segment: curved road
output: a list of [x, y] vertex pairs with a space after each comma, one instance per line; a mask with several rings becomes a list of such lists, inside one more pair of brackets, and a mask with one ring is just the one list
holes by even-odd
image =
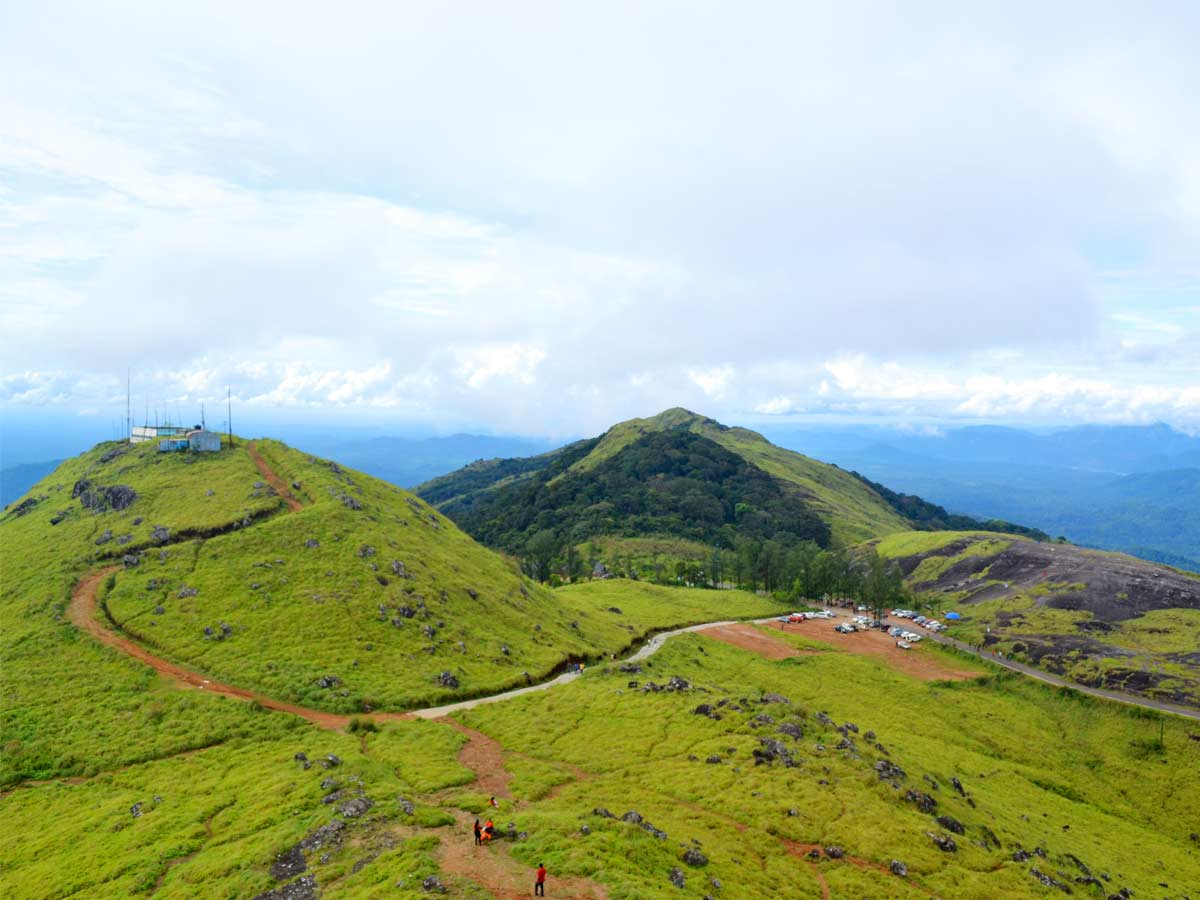
[[[567, 683], [579, 677], [578, 673], [563, 673], [550, 680], [492, 695], [465, 700], [446, 705], [399, 712], [373, 712], [356, 716], [337, 714], [284, 702], [264, 694], [207, 678], [202, 674], [158, 656], [136, 641], [107, 627], [97, 614], [99, 588], [104, 579], [119, 568], [114, 566], [90, 572], [75, 585], [67, 615], [75, 625], [99, 641], [151, 667], [160, 674], [181, 684], [233, 698], [258, 702], [264, 707], [296, 715], [321, 728], [336, 729], [347, 727], [352, 718], [370, 718], [382, 721], [406, 719], [416, 717], [434, 719], [480, 705], [493, 703]], [[629, 662], [643, 659], [658, 651], [669, 637], [730, 624], [727, 620], [685, 627], [657, 634], [624, 661]]]
[[[944, 635], [933, 633], [923, 633], [923, 638], [953, 648], [977, 658], [1054, 686], [1066, 688], [1094, 697], [1173, 714], [1190, 719], [1200, 720], [1200, 710], [1162, 701], [1137, 696], [1122, 692], [1086, 686], [1022, 663], [999, 657], [985, 651], [980, 651], [965, 643]], [[838, 615], [845, 615], [846, 611], [826, 606], [825, 611]]]
[[928, 638], [938, 643], [949, 646], [1007, 669], [1055, 686], [1067, 688], [1094, 697], [1169, 713], [1183, 717], [1200, 720], [1200, 711], [1163, 701], [1140, 697], [1121, 692], [1087, 686], [1066, 679], [1025, 664], [976, 650], [969, 645], [948, 636], [929, 634]]
[[[239, 699], [257, 701], [264, 707], [297, 715], [322, 728], [333, 729], [345, 728], [354, 716], [337, 714], [284, 702], [263, 694], [206, 678], [201, 674], [155, 655], [141, 644], [108, 628], [96, 615], [99, 585], [117, 567], [110, 567], [89, 573], [76, 585], [68, 611], [71, 621], [98, 640], [150, 666], [162, 675], [185, 685]], [[1081, 685], [1024, 664], [982, 653], [959, 641], [940, 635], [928, 635], [929, 639], [1054, 686], [1068, 688], [1091, 696], [1200, 720], [1200, 711], [1169, 703]], [[434, 719], [478, 706], [502, 701], [568, 683], [579, 677], [578, 673], [567, 672], [543, 682], [487, 696], [464, 700], [449, 704], [400, 712], [374, 712], [361, 716], [383, 721], [416, 717]], [[722, 620], [684, 627], [657, 634], [621, 662], [638, 662], [656, 653], [670, 637], [733, 624], [735, 620]], [[774, 621], [772, 617], [754, 621], [760, 623]]]
[[[202, 674], [156, 656], [141, 644], [106, 627], [97, 615], [99, 586], [106, 577], [119, 568], [112, 566], [89, 573], [76, 584], [68, 610], [72, 622], [101, 642], [152, 667], [161, 674], [180, 683], [213, 693], [258, 702], [264, 707], [297, 715], [320, 727], [330, 729], [344, 728], [355, 717], [331, 713], [284, 702], [263, 694], [205, 678]], [[1120, 692], [1083, 686], [1024, 664], [982, 653], [956, 639], [930, 634], [932, 640], [1052, 685], [1071, 689], [1091, 696], [1200, 720], [1200, 711], [1165, 702], [1138, 697]], [[505, 700], [573, 681], [579, 674], [568, 672], [546, 681], [488, 696], [465, 700], [445, 705], [401, 712], [374, 712], [364, 715], [377, 720], [395, 720], [416, 717], [431, 719], [440, 718], [458, 711]], [[672, 636], [733, 624], [731, 619], [688, 626], [657, 634], [622, 662], [636, 662], [655, 654]], [[302, 508], [285, 483], [269, 466], [251, 442], [246, 449], [257, 468], [282, 497], [289, 510], [293, 512]], [[772, 622], [772, 617], [755, 621]], [[837, 616], [838, 610], [828, 609]]]

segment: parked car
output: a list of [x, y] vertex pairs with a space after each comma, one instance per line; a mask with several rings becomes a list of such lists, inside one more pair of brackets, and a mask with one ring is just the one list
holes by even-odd
[[856, 632], [857, 628], [853, 624], [847, 623], [842, 623], [834, 626], [834, 630], [840, 633], [847, 634]]
[[912, 644], [904, 640], [899, 640], [895, 643], [897, 647], [904, 650], [911, 650]]
[[788, 623], [791, 618], [787, 615], [776, 617], [776, 621], [782, 623]]
[[802, 613], [792, 613], [788, 618], [788, 622], [802, 622], [809, 617]]
[[903, 633], [903, 629], [897, 626], [894, 626], [888, 629], [888, 634], [893, 637], [900, 637]]

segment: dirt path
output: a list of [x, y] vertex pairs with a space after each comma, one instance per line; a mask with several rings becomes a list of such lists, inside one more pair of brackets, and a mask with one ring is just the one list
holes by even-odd
[[504, 766], [504, 751], [499, 742], [488, 736], [467, 727], [452, 719], [445, 718], [436, 720], [453, 728], [468, 738], [458, 754], [459, 763], [470, 769], [475, 775], [474, 788], [493, 797], [511, 799], [509, 784], [511, 776]]
[[[506, 839], [499, 837], [484, 845], [475, 846], [473, 836], [474, 814], [462, 809], [455, 811], [456, 829], [452, 836], [441, 840], [438, 853], [439, 869], [446, 874], [469, 880], [482, 887], [496, 900], [513, 900], [531, 895], [534, 877], [533, 868], [519, 863], [510, 856]], [[475, 791], [508, 801], [503, 805], [509, 810], [514, 808], [509, 783], [511, 776], [504, 767], [504, 752], [499, 742], [451, 719], [438, 719], [466, 736], [468, 740], [459, 751], [458, 761], [475, 773], [476, 779], [470, 787]], [[607, 890], [601, 885], [586, 879], [571, 877], [557, 877], [551, 872], [546, 883], [550, 896], [577, 898], [581, 900], [608, 900]], [[503, 809], [492, 814], [498, 831], [504, 831]], [[488, 815], [479, 815], [485, 821]]]
[[258, 452], [254, 443], [249, 443], [247, 447], [247, 452], [263, 477], [285, 502], [290, 512], [297, 512], [303, 508], [301, 503], [292, 494], [289, 487], [285, 482], [269, 465]]
[[[139, 643], [106, 626], [98, 615], [98, 591], [105, 578], [120, 567], [109, 567], [90, 573], [76, 584], [68, 610], [68, 617], [77, 626], [100, 642], [117, 650], [153, 668], [157, 673], [181, 686], [249, 701], [257, 701], [264, 707], [296, 715], [319, 727], [327, 729], [343, 729], [350, 723], [351, 716], [330, 713], [280, 701], [263, 694], [208, 679], [204, 675], [155, 655]], [[374, 713], [371, 717], [380, 720], [395, 720], [409, 717], [404, 713]]]
[[835, 633], [833, 621], [821, 619], [812, 619], [801, 623], [781, 623], [771, 619], [766, 622], [767, 627], [800, 635], [807, 639], [822, 642], [841, 649], [882, 660], [896, 669], [914, 678], [925, 681], [946, 680], [965, 680], [981, 677], [978, 671], [952, 668], [923, 650], [919, 645], [908, 651], [896, 647], [896, 639], [879, 630], [861, 631], [848, 634]]
[[755, 653], [767, 659], [783, 659], [806, 655], [816, 652], [798, 649], [750, 624], [741, 623], [737, 624], [716, 626], [704, 631], [705, 636], [712, 638]]

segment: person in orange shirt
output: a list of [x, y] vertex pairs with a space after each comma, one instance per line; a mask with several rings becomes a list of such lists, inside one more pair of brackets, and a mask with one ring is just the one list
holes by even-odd
[[534, 896], [545, 896], [545, 882], [547, 871], [544, 864], [540, 863], [536, 872], [536, 879], [534, 889]]

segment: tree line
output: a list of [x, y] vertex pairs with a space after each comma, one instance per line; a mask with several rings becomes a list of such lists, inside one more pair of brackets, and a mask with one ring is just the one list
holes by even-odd
[[533, 537], [520, 561], [525, 575], [554, 585], [591, 577], [593, 565], [600, 560], [612, 576], [665, 584], [707, 588], [733, 588], [768, 593], [785, 602], [822, 601], [866, 606], [878, 619], [887, 608], [918, 605], [898, 564], [880, 556], [873, 547], [855, 549], [825, 548], [812, 541], [754, 540], [735, 536], [728, 546], [714, 545], [705, 556], [685, 559], [658, 554], [640, 558], [623, 552], [602, 555], [595, 545], [557, 545], [552, 532], [542, 531]]

